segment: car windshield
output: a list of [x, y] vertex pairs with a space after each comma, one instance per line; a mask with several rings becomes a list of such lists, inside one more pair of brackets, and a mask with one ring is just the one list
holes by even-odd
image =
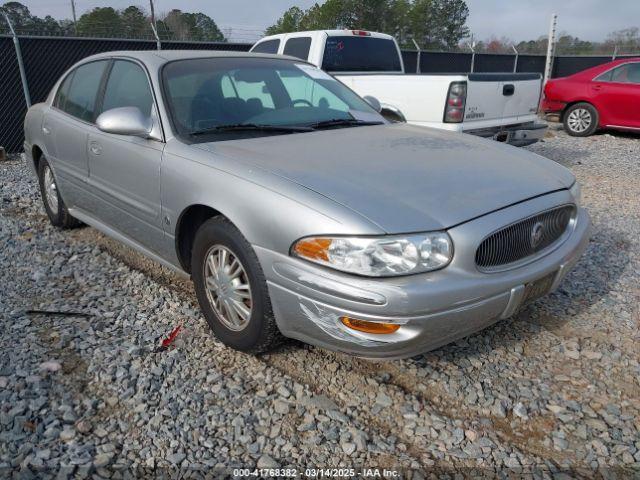
[[168, 63], [162, 70], [163, 86], [174, 127], [180, 137], [191, 143], [216, 141], [270, 135], [294, 134], [311, 131], [317, 128], [346, 128], [385, 122], [382, 118], [370, 105], [341, 83], [319, 69], [310, 65], [285, 59], [273, 59], [256, 57], [218, 58], [213, 57], [181, 60]]

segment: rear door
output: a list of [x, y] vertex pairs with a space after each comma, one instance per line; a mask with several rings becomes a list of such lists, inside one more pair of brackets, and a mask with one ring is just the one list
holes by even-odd
[[[100, 218], [113, 228], [155, 251], [159, 250], [162, 237], [160, 190], [160, 171], [164, 142], [157, 139], [107, 133], [95, 129], [89, 134], [89, 182], [100, 199]], [[100, 113], [111, 109], [123, 107], [137, 107], [144, 115], [154, 118], [154, 137], [162, 138], [152, 88], [146, 71], [142, 65], [135, 61], [126, 59], [115, 59], [112, 65], [104, 89], [104, 94], [99, 106]]]
[[46, 148], [59, 188], [67, 206], [72, 207], [77, 205], [86, 208], [91, 199], [87, 189], [88, 167], [87, 149], [89, 132], [93, 129], [98, 92], [109, 61], [101, 60], [82, 64], [67, 75], [60, 86], [51, 108], [44, 116], [42, 128], [45, 135]]
[[597, 77], [591, 84], [591, 89], [595, 104], [600, 113], [602, 125], [621, 127], [640, 128], [640, 62], [631, 62], [619, 66]]

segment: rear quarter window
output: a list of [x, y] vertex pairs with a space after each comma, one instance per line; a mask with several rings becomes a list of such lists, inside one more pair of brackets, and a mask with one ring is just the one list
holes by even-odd
[[348, 36], [334, 36], [327, 38], [324, 54], [322, 69], [326, 71], [335, 72], [398, 72], [402, 70], [399, 53], [393, 40], [381, 38]]
[[311, 45], [311, 37], [299, 37], [297, 38], [292, 38], [287, 41], [284, 48], [283, 54], [295, 57], [303, 60], [307, 60], [309, 53]]
[[68, 94], [68, 91], [74, 75], [75, 71], [68, 74], [60, 86], [56, 94], [54, 102], [54, 106], [64, 111], [64, 108]]

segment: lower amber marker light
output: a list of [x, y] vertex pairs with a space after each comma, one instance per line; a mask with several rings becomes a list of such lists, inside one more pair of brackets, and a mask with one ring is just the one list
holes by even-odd
[[340, 319], [343, 324], [348, 328], [362, 332], [373, 334], [390, 334], [396, 332], [400, 327], [400, 325], [387, 323], [373, 322], [351, 318], [343, 315]]

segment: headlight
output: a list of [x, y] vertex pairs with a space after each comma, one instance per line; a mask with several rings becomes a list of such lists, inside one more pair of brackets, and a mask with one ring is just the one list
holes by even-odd
[[429, 233], [405, 236], [363, 237], [306, 237], [294, 243], [291, 249], [292, 255], [345, 272], [361, 275], [375, 277], [397, 276], [437, 270], [449, 264], [453, 255], [453, 244], [448, 234], [444, 232]]
[[581, 197], [582, 195], [581, 188], [577, 180], [569, 190], [574, 199], [576, 206], [580, 207], [581, 203]]

